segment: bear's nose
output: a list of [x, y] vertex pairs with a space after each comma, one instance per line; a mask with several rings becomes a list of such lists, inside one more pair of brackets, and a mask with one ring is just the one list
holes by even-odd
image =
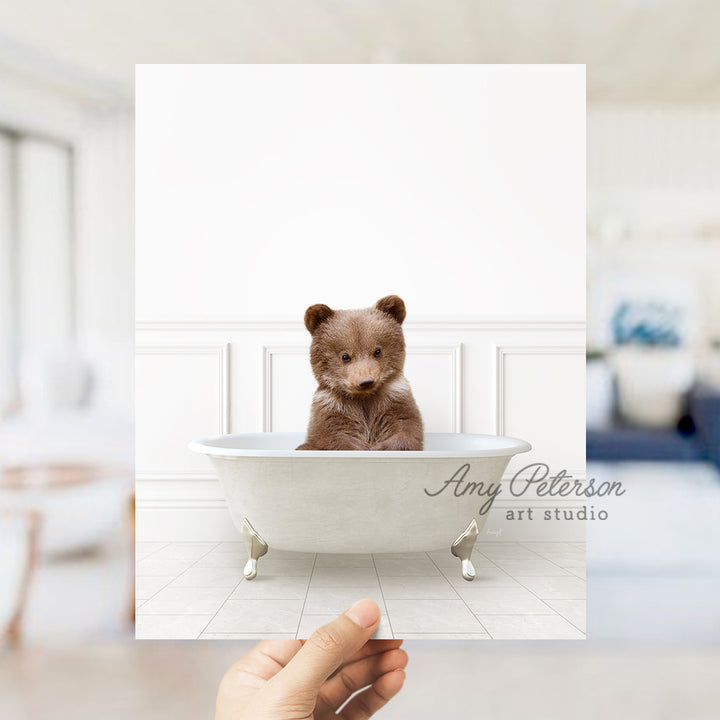
[[361, 389], [368, 389], [372, 387], [375, 381], [372, 377], [368, 377], [361, 380], [358, 384]]

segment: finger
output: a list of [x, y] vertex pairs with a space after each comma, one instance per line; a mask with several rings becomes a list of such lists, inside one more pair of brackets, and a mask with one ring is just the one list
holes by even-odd
[[281, 668], [286, 666], [295, 655], [302, 648], [302, 642], [298, 640], [262, 640], [253, 650], [275, 661]]
[[229, 668], [227, 674], [229, 681], [241, 681], [256, 687], [262, 686], [264, 682], [275, 676], [292, 658], [302, 648], [302, 642], [295, 640], [263, 640], [247, 654]]
[[380, 612], [378, 605], [372, 600], [365, 599], [357, 602], [336, 619], [316, 630], [286, 666], [274, 679], [272, 683], [275, 692], [289, 694], [300, 690], [317, 693], [325, 680], [360, 649], [368, 640], [379, 624]]
[[344, 720], [365, 720], [371, 717], [401, 690], [405, 679], [405, 674], [403, 670], [397, 669], [379, 678], [373, 685], [352, 698], [338, 715]]
[[221, 681], [217, 697], [216, 720], [223, 720], [236, 716], [233, 708], [244, 707], [263, 686], [284, 667], [301, 647], [301, 642], [290, 640], [268, 640], [260, 643], [228, 669]]
[[335, 712], [356, 692], [371, 685], [381, 677], [395, 670], [404, 669], [408, 661], [407, 653], [400, 649], [393, 649], [382, 654], [371, 656], [344, 666], [322, 686], [318, 697]]
[[359, 651], [349, 658], [346, 662], [347, 665], [355, 661], [401, 647], [403, 639], [385, 639], [379, 640], [371, 639], [366, 644], [361, 647]]

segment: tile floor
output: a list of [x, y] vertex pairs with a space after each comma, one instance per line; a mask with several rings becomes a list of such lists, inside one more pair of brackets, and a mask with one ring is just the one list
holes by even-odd
[[448, 552], [366, 555], [321, 555], [271, 551], [259, 561], [259, 576], [251, 582], [241, 577], [246, 555], [242, 542], [185, 543], [139, 542], [136, 549], [136, 638], [141, 639], [246, 639], [259, 637], [305, 638], [317, 627], [332, 619], [356, 600], [367, 596], [377, 601], [383, 614], [376, 638], [577, 639], [585, 638], [585, 544], [552, 542], [478, 543], [472, 557], [478, 577], [471, 583], [461, 578], [459, 561]]

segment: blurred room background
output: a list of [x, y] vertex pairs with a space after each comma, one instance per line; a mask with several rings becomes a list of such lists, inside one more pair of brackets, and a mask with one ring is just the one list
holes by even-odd
[[[0, 526], [4, 582], [0, 582], [0, 628], [26, 643], [127, 631], [132, 583], [130, 568], [133, 482], [132, 425], [133, 355], [132, 246], [133, 116], [130, 90], [120, 94], [86, 72], [61, 62], [42, 45], [23, 44], [19, 34], [0, 37]], [[20, 604], [17, 591], [24, 588]]]
[[[628, 492], [608, 506], [609, 521], [588, 526], [588, 640], [584, 643], [452, 643], [408, 643], [411, 659], [406, 688], [384, 717], [461, 717], [468, 709], [467, 687], [487, 682], [482, 706], [495, 717], [599, 717], [610, 712], [631, 718], [710, 717], [720, 698], [709, 668], [717, 665], [720, 637], [720, 472], [720, 292], [716, 280], [720, 267], [720, 6], [712, 0], [613, 0], [591, 3], [551, 0], [421, 2], [312, 0], [299, 9], [284, 2], [107, 2], [30, 0], [0, 7], [0, 632], [0, 714], [4, 717], [103, 717], [188, 718], [209, 713], [222, 669], [250, 645], [235, 642], [137, 643], [132, 639], [132, 163], [133, 67], [135, 62], [586, 63], [588, 110], [588, 469], [591, 476], [621, 479]], [[446, 678], [433, 677], [436, 667], [453, 668]]]
[[587, 454], [589, 474], [623, 482], [628, 494], [614, 503], [607, 524], [587, 527], [591, 632], [609, 637], [676, 637], [688, 640], [720, 639], [720, 563], [716, 551], [720, 538], [720, 290], [717, 280], [720, 269], [720, 109], [713, 105], [712, 82], [694, 100], [659, 104], [588, 105], [588, 207]]

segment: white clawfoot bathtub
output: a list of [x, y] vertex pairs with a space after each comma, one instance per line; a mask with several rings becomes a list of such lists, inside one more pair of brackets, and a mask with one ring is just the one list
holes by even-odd
[[234, 524], [241, 532], [250, 556], [244, 572], [247, 580], [257, 576], [257, 561], [270, 548], [312, 553], [356, 553], [419, 552], [447, 548], [460, 559], [463, 577], [471, 581], [475, 575], [470, 556], [476, 539], [485, 522], [493, 488], [497, 488], [512, 456], [532, 449], [526, 441], [507, 437], [471, 434], [426, 434], [424, 451], [298, 451], [293, 449], [304, 441], [304, 433], [269, 433], [225, 435], [191, 442], [190, 449], [209, 456], [219, 476]]

